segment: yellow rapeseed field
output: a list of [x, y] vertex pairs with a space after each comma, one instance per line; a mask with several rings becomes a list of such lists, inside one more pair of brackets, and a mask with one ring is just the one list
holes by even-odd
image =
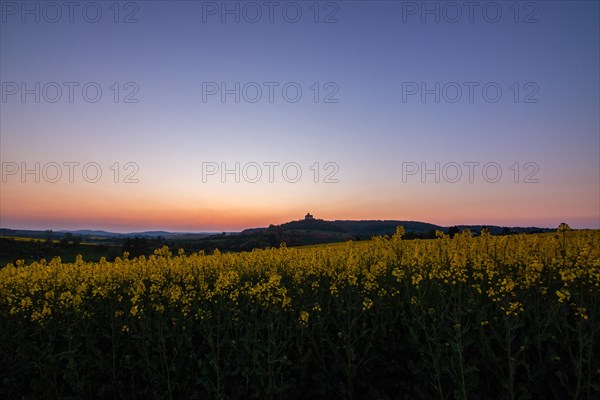
[[[211, 398], [298, 398], [383, 396], [404, 388], [409, 398], [454, 397], [516, 398], [521, 394], [586, 398], [599, 394], [600, 231], [572, 231], [562, 224], [556, 233], [473, 237], [468, 230], [452, 238], [440, 232], [435, 240], [404, 240], [401, 226], [392, 237], [375, 238], [369, 242], [297, 249], [284, 247], [243, 253], [175, 254], [165, 247], [148, 257], [129, 258], [127, 254], [113, 261], [87, 262], [80, 257], [73, 263], [62, 263], [59, 258], [25, 265], [19, 262], [0, 269], [0, 314], [4, 354], [1, 367], [18, 371], [24, 378], [11, 374], [4, 381], [4, 394], [54, 398], [69, 394], [93, 399], [99, 392], [122, 398], [147, 390], [159, 397], [178, 398], [203, 394]], [[51, 383], [25, 384], [23, 379], [49, 379]], [[556, 385], [543, 383], [553, 377]]]

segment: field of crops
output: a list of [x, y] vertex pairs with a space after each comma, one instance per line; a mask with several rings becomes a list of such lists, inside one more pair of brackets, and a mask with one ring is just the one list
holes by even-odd
[[461, 399], [600, 398], [600, 231], [571, 231], [563, 225], [553, 234], [472, 237], [468, 231], [451, 238], [440, 233], [436, 240], [402, 240], [403, 230], [388, 238], [377, 238], [367, 243], [295, 249], [285, 247], [239, 254], [173, 254], [165, 247], [152, 256], [130, 259], [125, 255], [114, 262], [89, 263], [79, 258], [74, 264], [61, 263], [60, 259], [28, 265], [9, 265], [0, 270], [0, 397], [19, 399], [47, 398], [290, 399]]

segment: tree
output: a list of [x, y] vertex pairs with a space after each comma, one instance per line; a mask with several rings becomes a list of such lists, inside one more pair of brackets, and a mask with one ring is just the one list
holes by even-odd
[[127, 252], [131, 257], [137, 257], [146, 253], [149, 253], [150, 251], [148, 247], [148, 240], [143, 237], [137, 237], [132, 238], [126, 238], [123, 243], [122, 248], [122, 252]]
[[434, 229], [429, 229], [423, 237], [425, 239], [435, 239], [436, 237], [436, 230]]
[[61, 245], [64, 246], [68, 245], [73, 239], [73, 235], [71, 232], [67, 232], [63, 237], [60, 242]]
[[557, 229], [557, 232], [567, 232], [571, 230], [570, 226], [568, 224], [563, 222], [564, 223], [560, 223]]
[[448, 233], [451, 239], [452, 238], [455, 236], [455, 235], [460, 233], [460, 229], [456, 226], [452, 226], [448, 229]]

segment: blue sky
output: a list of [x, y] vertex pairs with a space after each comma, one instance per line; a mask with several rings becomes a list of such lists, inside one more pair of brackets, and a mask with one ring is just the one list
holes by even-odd
[[[96, 24], [77, 7], [71, 23], [63, 6], [62, 17], [52, 24], [55, 10], [40, 3], [39, 23], [28, 13], [22, 22], [22, 3], [1, 1], [0, 74], [2, 85], [0, 156], [5, 174], [0, 195], [1, 227], [58, 228], [99, 227], [110, 229], [231, 230], [294, 219], [308, 211], [325, 219], [413, 219], [448, 225], [463, 223], [556, 226], [561, 220], [579, 227], [600, 228], [599, 3], [595, 1], [479, 2], [470, 22], [466, 2], [324, 1], [278, 2], [270, 23], [266, 2], [139, 1], [119, 3], [116, 23], [114, 2], [99, 1], [86, 7], [92, 20], [96, 9], [103, 11]], [[74, 182], [33, 182], [32, 176], [9, 175], [11, 165], [32, 167], [37, 161], [43, 166], [53, 162], [99, 163], [104, 179], [92, 184], [76, 175]], [[202, 182], [203, 162], [229, 166], [257, 163], [263, 167], [263, 179], [256, 183], [215, 175]], [[296, 184], [280, 177], [269, 183], [264, 162], [297, 163], [303, 176]], [[213, 82], [231, 89], [240, 84], [239, 104], [234, 95], [202, 94]], [[408, 162], [440, 171], [437, 183], [434, 174], [403, 176]], [[97, 103], [85, 101], [81, 89], [89, 81], [103, 90]], [[32, 88], [39, 81], [41, 101], [11, 93], [15, 86]], [[488, 162], [501, 169], [502, 179], [492, 184], [480, 171]], [[137, 184], [122, 184], [126, 162], [135, 163]], [[337, 183], [323, 183], [326, 162], [335, 163]], [[44, 95], [43, 86], [55, 82], [62, 87], [63, 98], [52, 104], [52, 84]], [[442, 172], [452, 172], [451, 162], [462, 166], [463, 178], [455, 182]], [[292, 97], [299, 86], [303, 96], [296, 102], [287, 101], [281, 89], [287, 84]], [[421, 85], [433, 89], [440, 83], [439, 103], [431, 93], [421, 99]], [[478, 162], [474, 182], [467, 181], [465, 163]], [[73, 102], [69, 102], [65, 82], [77, 82]], [[223, 8], [240, 9], [239, 24], [233, 14], [223, 15]], [[117, 161], [121, 172], [117, 184], [110, 168]], [[422, 15], [423, 7], [440, 10], [438, 23], [434, 14]], [[257, 23], [248, 22], [258, 7], [263, 15]], [[314, 183], [314, 162], [319, 162], [319, 182]], [[268, 101], [268, 84], [275, 88], [273, 102]], [[256, 88], [261, 86], [262, 98], [253, 103]], [[419, 93], [402, 93], [416, 84]], [[468, 98], [468, 87], [474, 87], [472, 103]], [[138, 22], [122, 23], [128, 14]], [[136, 103], [123, 103], [128, 93]], [[463, 15], [453, 24], [456, 9]], [[522, 182], [527, 175], [538, 183]], [[492, 103], [498, 87], [503, 93]], [[297, 23], [290, 22], [301, 9]], [[38, 2], [26, 2], [34, 10]]]

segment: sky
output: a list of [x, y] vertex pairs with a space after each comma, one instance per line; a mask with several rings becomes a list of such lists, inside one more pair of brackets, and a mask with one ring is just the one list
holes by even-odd
[[0, 227], [18, 229], [101, 229], [122, 232], [145, 230], [192, 231], [231, 231], [300, 219], [308, 212], [321, 219], [387, 219], [424, 221], [445, 226], [464, 224], [555, 227], [563, 221], [576, 228], [600, 228], [600, 6], [598, 1], [292, 1], [57, 1], [0, 1], [0, 167]]

